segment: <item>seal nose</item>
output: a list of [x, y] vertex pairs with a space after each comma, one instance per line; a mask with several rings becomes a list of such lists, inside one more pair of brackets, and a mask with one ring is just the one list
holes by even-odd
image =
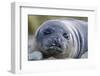
[[61, 46], [58, 38], [54, 38], [51, 44], [51, 46], [56, 46], [60, 48], [61, 48]]

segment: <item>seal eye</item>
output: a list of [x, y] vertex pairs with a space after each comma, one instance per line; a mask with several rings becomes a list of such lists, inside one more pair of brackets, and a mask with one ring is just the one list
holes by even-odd
[[47, 29], [44, 31], [44, 35], [48, 35], [52, 33], [52, 30], [51, 29]]
[[69, 34], [68, 33], [64, 33], [63, 36], [67, 39], [69, 40]]

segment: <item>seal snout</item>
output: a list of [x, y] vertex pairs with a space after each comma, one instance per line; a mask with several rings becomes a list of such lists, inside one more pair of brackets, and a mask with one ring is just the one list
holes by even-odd
[[57, 38], [51, 38], [51, 41], [48, 46], [48, 53], [50, 51], [52, 53], [62, 53], [63, 51], [62, 50], [62, 46], [59, 40], [59, 38], [55, 37]]
[[51, 46], [55, 46], [61, 48], [61, 45], [58, 38], [56, 38], [52, 39], [52, 41]]

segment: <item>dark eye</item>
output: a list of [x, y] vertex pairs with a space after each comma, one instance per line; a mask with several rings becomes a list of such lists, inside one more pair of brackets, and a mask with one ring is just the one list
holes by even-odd
[[68, 33], [64, 33], [63, 36], [67, 39], [69, 40], [70, 37]]
[[44, 35], [48, 35], [52, 33], [52, 30], [51, 29], [47, 29], [44, 31]]

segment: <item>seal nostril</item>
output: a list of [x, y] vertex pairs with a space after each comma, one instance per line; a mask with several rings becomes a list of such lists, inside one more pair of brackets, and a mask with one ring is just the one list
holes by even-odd
[[52, 46], [58, 46], [58, 44], [56, 40], [54, 40], [51, 45]]
[[61, 45], [59, 43], [58, 47], [61, 48]]
[[61, 45], [58, 43], [52, 43], [51, 46], [55, 46], [61, 48]]

